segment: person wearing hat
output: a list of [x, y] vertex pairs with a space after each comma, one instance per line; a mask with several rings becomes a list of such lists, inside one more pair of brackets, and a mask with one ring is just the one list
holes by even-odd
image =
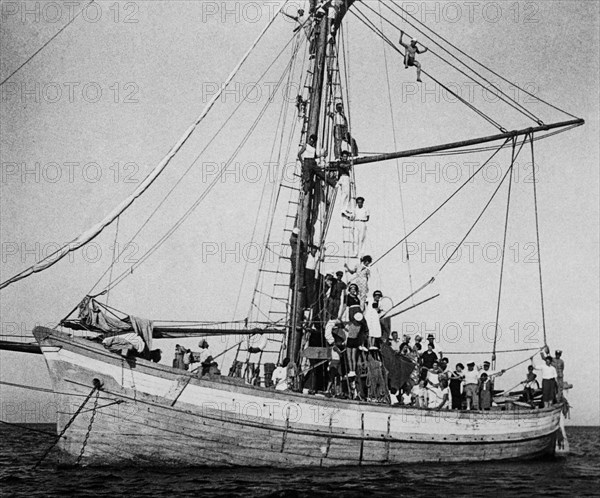
[[556, 368], [552, 365], [553, 359], [548, 353], [542, 357], [544, 357], [545, 364], [538, 367], [533, 365], [535, 370], [541, 371], [542, 377], [542, 399], [543, 407], [551, 406], [556, 400], [557, 373]]
[[358, 287], [354, 282], [348, 285], [348, 292], [346, 295], [338, 316], [338, 322], [345, 322], [347, 332], [346, 351], [346, 356], [348, 372], [348, 377], [356, 377], [356, 365], [357, 353], [356, 349], [364, 345], [366, 337], [365, 333], [366, 325], [362, 311], [361, 302], [358, 296]]
[[475, 362], [471, 362], [467, 364], [467, 371], [464, 372], [464, 394], [466, 401], [466, 409], [469, 410], [473, 409], [478, 411], [479, 407], [479, 397], [477, 391], [479, 380], [479, 375], [477, 370], [475, 370]]
[[562, 401], [563, 392], [564, 384], [564, 360], [561, 359], [562, 354], [562, 350], [556, 350], [554, 359], [553, 364], [557, 372], [557, 401], [560, 402]]
[[[564, 381], [564, 360], [561, 359], [562, 354], [562, 350], [556, 350], [555, 355], [551, 362], [552, 366], [556, 369], [557, 375], [556, 379], [557, 383], [557, 391], [556, 396], [557, 402], [562, 401]], [[541, 354], [542, 358], [545, 359], [545, 355], [549, 353], [549, 348], [545, 347]]]
[[381, 291], [377, 290], [373, 293], [373, 297], [372, 301], [368, 302], [365, 311], [365, 317], [369, 332], [369, 349], [379, 349], [381, 343], [382, 331], [380, 320], [380, 315], [382, 312], [379, 308], [379, 301], [383, 295]]
[[483, 373], [487, 373], [486, 374], [490, 381], [492, 390], [493, 390], [494, 386], [494, 379], [497, 377], [502, 376], [505, 371], [504, 369], [499, 371], [494, 370], [490, 369], [491, 363], [487, 360], [483, 362], [483, 367], [478, 367], [479, 374], [480, 378]]
[[353, 214], [354, 228], [354, 232], [353, 236], [354, 240], [355, 256], [358, 257], [362, 256], [366, 238], [367, 228], [367, 224], [370, 219], [370, 211], [364, 205], [365, 199], [360, 196], [356, 198], [356, 207]]
[[411, 66], [415, 66], [417, 69], [417, 81], [422, 83], [421, 76], [421, 65], [416, 59], [416, 55], [425, 53], [428, 49], [424, 45], [421, 51], [417, 46], [417, 41], [415, 37], [411, 39], [410, 46], [402, 41], [403, 39], [404, 33], [402, 30], [399, 42], [404, 48], [405, 52], [404, 61], [405, 69]]

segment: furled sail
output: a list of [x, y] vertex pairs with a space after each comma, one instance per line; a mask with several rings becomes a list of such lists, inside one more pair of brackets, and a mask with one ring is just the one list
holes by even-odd
[[266, 25], [230, 74], [219, 90], [213, 97], [193, 124], [187, 129], [183, 135], [162, 160], [142, 182], [129, 197], [122, 202], [101, 221], [70, 242], [66, 244], [56, 251], [25, 270], [0, 283], [0, 289], [4, 288], [35, 273], [45, 270], [59, 261], [71, 252], [76, 250], [91, 241], [118, 218], [132, 203], [146, 191], [164, 170], [209, 112], [240, 69], [285, 5], [285, 1]]

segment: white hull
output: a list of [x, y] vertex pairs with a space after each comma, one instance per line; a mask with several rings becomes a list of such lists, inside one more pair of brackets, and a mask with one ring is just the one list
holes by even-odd
[[140, 360], [132, 365], [117, 355], [108, 352], [101, 345], [38, 327], [34, 333], [43, 351], [50, 373], [58, 407], [57, 427], [59, 434], [92, 389], [94, 378], [102, 383], [92, 426], [88, 433], [95, 393], [60, 440], [61, 463], [71, 464], [76, 462], [87, 434], [87, 442], [79, 463], [113, 465], [127, 463], [137, 465], [227, 465], [287, 467], [293, 466], [388, 465], [411, 462], [443, 461], [448, 462], [531, 458], [554, 454], [556, 435], [560, 421], [560, 405], [549, 409], [481, 412], [424, 410], [311, 396], [250, 386], [226, 377], [196, 378], [182, 371]]

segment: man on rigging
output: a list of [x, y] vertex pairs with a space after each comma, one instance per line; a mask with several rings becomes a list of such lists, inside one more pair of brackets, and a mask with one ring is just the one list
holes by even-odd
[[356, 197], [356, 205], [352, 218], [355, 223], [354, 228], [354, 235], [355, 257], [362, 257], [365, 245], [367, 228], [367, 224], [370, 219], [370, 211], [364, 205], [365, 199], [362, 197]]
[[349, 151], [343, 151], [340, 160], [337, 164], [337, 185], [339, 186], [341, 193], [342, 216], [349, 218], [351, 217], [353, 213], [351, 209], [351, 185], [350, 176], [351, 164], [349, 160]]
[[415, 66], [417, 69], [417, 81], [422, 83], [421, 76], [421, 65], [416, 59], [416, 55], [425, 53], [428, 49], [424, 45], [421, 51], [417, 46], [417, 42], [416, 38], [412, 38], [410, 45], [404, 43], [403, 41], [404, 31], [401, 31], [401, 34], [399, 42], [405, 49], [404, 64], [406, 69], [410, 66]]
[[334, 135], [334, 151], [335, 159], [339, 159], [342, 149], [342, 140], [345, 138], [348, 131], [348, 123], [344, 113], [343, 106], [342, 102], [338, 102], [335, 107], [335, 112], [329, 112], [329, 115], [333, 121], [334, 129], [333, 127]]

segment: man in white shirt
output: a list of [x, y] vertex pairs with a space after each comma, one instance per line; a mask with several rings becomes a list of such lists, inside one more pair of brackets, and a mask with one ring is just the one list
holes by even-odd
[[555, 368], [552, 364], [553, 358], [548, 355], [544, 357], [546, 364], [539, 367], [534, 366], [534, 369], [541, 371], [542, 377], [542, 397], [543, 407], [551, 406], [556, 401], [557, 383], [557, 372]]
[[472, 409], [477, 410], [479, 409], [479, 402], [477, 390], [479, 379], [479, 373], [474, 369], [475, 365], [474, 361], [467, 364], [467, 371], [464, 372], [464, 394], [466, 399], [467, 405], [467, 409], [470, 410]]
[[364, 197], [357, 197], [356, 200], [357, 207], [355, 208], [353, 217], [354, 221], [354, 232], [355, 256], [362, 257], [366, 238], [367, 224], [370, 218], [370, 212], [364, 205]]
[[285, 358], [280, 366], [275, 369], [273, 373], [272, 379], [276, 390], [288, 390], [288, 370], [289, 358]]
[[199, 373], [196, 371], [200, 370], [201, 375], [205, 375], [209, 370], [211, 364], [213, 360], [213, 352], [209, 349], [209, 345], [206, 339], [202, 339], [198, 344], [200, 348], [200, 352], [194, 355], [195, 360], [196, 363], [200, 363], [200, 366], [194, 368], [190, 368], [190, 373], [194, 372]]
[[398, 337], [398, 332], [393, 330], [390, 341], [390, 345], [393, 350], [398, 353], [400, 352], [400, 348], [401, 342], [399, 338]]

